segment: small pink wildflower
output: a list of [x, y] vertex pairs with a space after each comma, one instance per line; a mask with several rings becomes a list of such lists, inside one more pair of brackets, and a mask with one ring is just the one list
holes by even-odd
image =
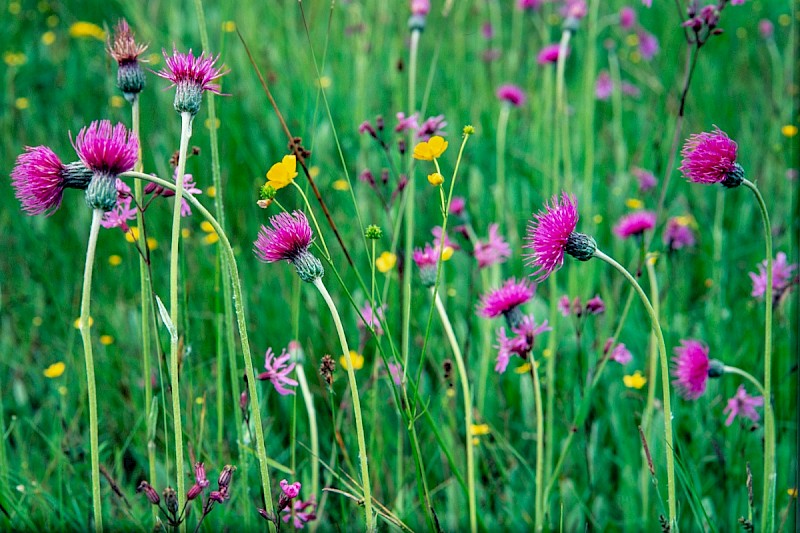
[[295, 501], [292, 506], [293, 510], [287, 507], [283, 509], [282, 520], [287, 524], [293, 517], [292, 524], [295, 529], [302, 529], [305, 525], [307, 523], [317, 518], [316, 511], [316, 502], [312, 499], [305, 501]]
[[599, 100], [604, 101], [609, 99], [613, 91], [614, 84], [607, 70], [603, 70], [598, 75], [595, 85], [595, 97]]
[[266, 371], [259, 374], [256, 379], [263, 380], [269, 380], [280, 395], [296, 394], [294, 390], [286, 387], [296, 387], [299, 383], [288, 376], [294, 369], [296, 365], [294, 362], [286, 364], [292, 356], [284, 349], [279, 357], [276, 358], [271, 347], [269, 347], [265, 355], [265, 366]]
[[639, 51], [643, 59], [647, 61], [651, 60], [660, 50], [658, 39], [652, 34], [643, 30], [638, 31], [639, 45]]
[[586, 304], [586, 311], [591, 314], [598, 315], [604, 313], [605, 309], [605, 305], [603, 301], [598, 294], [593, 297]]
[[365, 302], [363, 306], [360, 309], [360, 315], [358, 318], [358, 328], [362, 331], [366, 331], [369, 327], [373, 328], [376, 336], [381, 336], [384, 332], [381, 325], [381, 320], [384, 320], [386, 306], [385, 304], [377, 308], [373, 312], [373, 309], [369, 302]]
[[451, 200], [450, 204], [449, 209], [450, 214], [460, 217], [464, 214], [466, 203], [466, 198], [458, 196], [454, 196]]
[[636, 14], [634, 10], [629, 6], [625, 6], [620, 10], [619, 15], [620, 26], [624, 29], [629, 29], [633, 27], [636, 21]]
[[500, 264], [506, 261], [511, 255], [511, 250], [509, 244], [499, 235], [498, 230], [499, 227], [497, 223], [489, 225], [489, 235], [486, 242], [480, 241], [476, 241], [473, 253], [478, 262], [478, 268], [485, 268], [495, 264]]
[[765, 399], [761, 396], [753, 397], [748, 395], [744, 385], [739, 385], [736, 394], [728, 400], [727, 405], [723, 412], [729, 414], [724, 425], [729, 426], [733, 423], [736, 416], [740, 416], [748, 419], [755, 423], [759, 421], [760, 417], [755, 408], [763, 405]]
[[681, 249], [685, 247], [693, 247], [696, 242], [695, 234], [690, 225], [684, 219], [687, 217], [671, 217], [668, 221], [663, 234], [663, 242], [669, 249], [674, 250]]
[[547, 320], [540, 325], [536, 325], [533, 315], [526, 315], [521, 318], [518, 325], [512, 328], [515, 337], [507, 337], [505, 328], [498, 329], [498, 353], [495, 367], [495, 371], [499, 373], [504, 373], [512, 355], [516, 355], [523, 359], [527, 359], [534, 346], [536, 336], [544, 332], [553, 329], [548, 326]]
[[[553, 64], [557, 62], [559, 57], [559, 43], [555, 43], [546, 46], [541, 49], [537, 56], [537, 63], [540, 65]], [[567, 49], [566, 54], [568, 57], [569, 53], [569, 49]]]
[[519, 86], [512, 84], [504, 84], [498, 88], [496, 94], [499, 99], [515, 107], [519, 107], [525, 104], [526, 100], [526, 96], [524, 90]]
[[445, 119], [445, 115], [439, 114], [441, 115], [432, 116], [427, 119], [420, 125], [416, 135], [416, 137], [422, 141], [428, 141], [433, 136], [446, 136], [445, 128], [447, 127], [448, 123]]
[[119, 227], [126, 233], [128, 230], [127, 222], [136, 219], [137, 211], [136, 207], [131, 207], [132, 202], [131, 191], [129, 187], [121, 180], [117, 177], [116, 182], [116, 187], [118, 195], [117, 202], [113, 209], [104, 213], [104, 215], [100, 223], [104, 228], [109, 229]]
[[416, 130], [419, 128], [418, 119], [418, 114], [414, 113], [407, 118], [403, 112], [398, 112], [396, 115], [398, 122], [394, 130], [395, 132], [400, 133], [407, 130]]
[[[798, 264], [788, 264], [787, 255], [783, 252], [778, 252], [773, 262], [772, 269], [772, 277], [773, 295], [779, 295], [794, 282], [793, 276], [798, 267]], [[766, 291], [767, 283], [767, 270], [766, 259], [758, 265], [758, 273], [748, 273], [753, 283], [752, 296], [758, 298], [763, 298]]]
[[478, 306], [478, 313], [482, 316], [488, 318], [492, 318], [509, 313], [516, 308], [530, 301], [534, 294], [534, 287], [526, 280], [518, 281], [514, 278], [509, 278], [501, 288], [494, 290], [483, 296]]
[[614, 347], [609, 356], [609, 359], [618, 363], [621, 365], [625, 365], [629, 363], [632, 359], [632, 354], [626, 347], [624, 343], [617, 343]]
[[638, 180], [639, 186], [639, 191], [645, 192], [654, 188], [658, 183], [657, 179], [653, 173], [647, 170], [642, 169], [635, 166], [631, 171], [634, 177]]

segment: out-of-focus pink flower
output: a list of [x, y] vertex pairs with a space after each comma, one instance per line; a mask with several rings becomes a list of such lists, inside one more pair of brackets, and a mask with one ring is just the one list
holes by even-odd
[[636, 14], [634, 10], [629, 6], [625, 6], [620, 10], [619, 15], [620, 26], [624, 29], [628, 29], [632, 28], [635, 24], [636, 20]]
[[609, 99], [613, 91], [613, 82], [608, 72], [604, 70], [598, 74], [595, 85], [595, 95], [598, 100], [604, 101]]
[[398, 123], [395, 127], [395, 132], [399, 133], [408, 130], [416, 130], [419, 128], [418, 119], [418, 115], [416, 112], [406, 118], [405, 114], [402, 112], [398, 112], [396, 116]]
[[637, 167], [635, 167], [630, 171], [638, 181], [640, 191], [645, 192], [654, 188], [657, 184], [657, 179], [653, 173], [647, 170], [642, 169]]
[[727, 405], [723, 412], [729, 414], [724, 425], [729, 426], [733, 423], [736, 416], [740, 416], [748, 419], [755, 423], [759, 421], [760, 417], [755, 408], [763, 405], [765, 399], [761, 396], [753, 397], [748, 395], [744, 385], [739, 385], [736, 394], [728, 400]]
[[612, 360], [622, 365], [628, 364], [632, 359], [632, 354], [626, 347], [624, 343], [618, 343], [613, 349], [608, 357]]
[[510, 360], [511, 355], [516, 355], [526, 360], [534, 345], [536, 336], [544, 332], [553, 329], [548, 326], [547, 320], [540, 325], [536, 325], [533, 315], [526, 315], [521, 320], [518, 326], [511, 328], [515, 336], [511, 338], [507, 337], [505, 328], [498, 329], [498, 353], [496, 361], [495, 371], [499, 373], [504, 373]]
[[430, 0], [411, 0], [410, 5], [412, 15], [422, 16], [426, 16], [430, 11], [431, 7]]
[[526, 100], [526, 96], [524, 90], [519, 86], [512, 84], [504, 84], [497, 89], [496, 96], [502, 101], [507, 102], [515, 107], [519, 107], [525, 104]]
[[449, 208], [449, 212], [454, 215], [460, 217], [464, 214], [464, 211], [466, 203], [466, 198], [458, 196], [454, 196], [451, 200]]
[[[554, 44], [547, 45], [541, 49], [537, 56], [537, 63], [540, 65], [553, 64], [557, 62], [559, 57], [559, 43], [552, 43]], [[566, 55], [569, 56], [569, 48], [567, 48]]]
[[639, 43], [639, 51], [643, 59], [647, 61], [651, 60], [660, 50], [658, 39], [652, 34], [643, 30], [638, 31]]
[[758, 24], [758, 29], [761, 36], [765, 40], [773, 38], [774, 30], [774, 25], [770, 20], [766, 19], [761, 19]]
[[[793, 282], [793, 276], [798, 267], [798, 264], [788, 264], [787, 255], [783, 252], [778, 252], [773, 262], [772, 269], [772, 278], [773, 294], [778, 295]], [[752, 296], [758, 298], [763, 298], [766, 291], [767, 283], [767, 270], [766, 259], [758, 265], [758, 273], [748, 273], [753, 283]]]
[[623, 239], [643, 234], [646, 231], [654, 228], [656, 220], [656, 213], [648, 211], [638, 211], [625, 216], [614, 226], [613, 230], [614, 234]]
[[696, 239], [693, 231], [685, 217], [671, 217], [668, 221], [663, 234], [663, 242], [668, 248], [674, 250], [686, 247], [691, 247], [695, 245]]
[[492, 265], [505, 262], [511, 255], [511, 250], [509, 245], [498, 233], [499, 224], [491, 224], [489, 227], [489, 235], [487, 241], [477, 241], [475, 244], [474, 255], [478, 262], [479, 268], [485, 268]]

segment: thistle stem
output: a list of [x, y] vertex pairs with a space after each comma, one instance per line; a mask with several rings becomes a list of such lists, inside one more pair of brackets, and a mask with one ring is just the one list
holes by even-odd
[[431, 288], [437, 310], [439, 314], [454, 356], [459, 373], [465, 412], [464, 416], [466, 448], [468, 496], [468, 504], [470, 524], [470, 532], [475, 533], [477, 530], [477, 521], [475, 479], [474, 448], [472, 441], [472, 400], [470, 392], [467, 370], [461, 350], [457, 342], [452, 326], [438, 292]]
[[504, 101], [501, 106], [497, 124], [496, 147], [496, 167], [497, 183], [495, 192], [496, 218], [500, 225], [501, 234], [510, 225], [506, 223], [510, 216], [505, 207], [506, 190], [505, 169], [505, 158], [507, 129], [511, 105]]
[[[646, 403], [641, 422], [641, 431], [645, 436], [649, 431], [652, 420], [654, 407], [658, 359], [658, 348], [655, 333], [651, 331], [648, 346], [649, 357], [648, 370], [648, 390]], [[642, 495], [642, 523], [646, 525], [649, 512], [649, 496], [651, 480], [649, 470], [647, 454], [643, 446], [642, 451], [642, 466], [640, 482], [640, 488]], [[645, 262], [650, 284], [650, 296], [656, 318], [660, 316], [660, 306], [658, 282], [654, 266], [656, 261], [650, 256]]]
[[677, 531], [677, 505], [675, 493], [675, 481], [674, 452], [672, 428], [672, 416], [670, 396], [669, 367], [668, 359], [663, 335], [657, 315], [645, 293], [634, 277], [619, 263], [598, 249], [593, 256], [606, 262], [622, 274], [635, 290], [647, 311], [651, 321], [651, 327], [657, 339], [661, 363], [665, 433], [669, 523], [671, 531]]
[[535, 518], [535, 531], [542, 531], [544, 524], [544, 498], [543, 500], [544, 484], [544, 419], [541, 388], [536, 362], [531, 354], [529, 362], [534, 391], [535, 406], [536, 414], [536, 434], [537, 438], [536, 449], [536, 460], [535, 475], [536, 479]]
[[755, 184], [745, 178], [741, 183], [751, 190], [755, 196], [761, 212], [765, 232], [766, 274], [766, 284], [764, 296], [765, 304], [764, 376], [764, 385], [763, 389], [765, 418], [764, 423], [764, 476], [762, 522], [762, 531], [772, 531], [774, 527], [775, 490], [777, 474], [775, 468], [775, 429], [771, 393], [772, 324], [773, 296], [773, 259], [771, 226], [767, 208], [762, 195]]
[[765, 395], [765, 390], [761, 383], [751, 374], [737, 367], [729, 366], [725, 365], [723, 368], [724, 373], [729, 374], [735, 374], [743, 377], [752, 383], [763, 396]]
[[359, 451], [359, 457], [364, 497], [364, 505], [366, 517], [366, 529], [370, 532], [375, 531], [375, 526], [372, 511], [372, 503], [366, 444], [358, 388], [347, 342], [339, 314], [331, 297], [320, 278], [316, 278], [312, 283], [319, 291], [329, 308], [336, 327], [342, 351], [347, 363], [347, 370], [353, 405]]
[[298, 361], [296, 367], [296, 373], [303, 397], [309, 421], [309, 428], [311, 440], [311, 483], [312, 487], [311, 492], [316, 501], [319, 501], [319, 444], [316, 414], [313, 402], [313, 397], [310, 390], [302, 364]]
[[100, 487], [97, 395], [90, 327], [90, 308], [91, 286], [96, 246], [101, 220], [104, 214], [102, 210], [97, 209], [93, 210], [86, 256], [79, 323], [80, 332], [83, 343], [86, 368], [88, 401], [89, 405], [90, 434], [91, 472], [92, 497], [95, 531], [102, 532], [103, 528], [102, 519], [102, 509]]

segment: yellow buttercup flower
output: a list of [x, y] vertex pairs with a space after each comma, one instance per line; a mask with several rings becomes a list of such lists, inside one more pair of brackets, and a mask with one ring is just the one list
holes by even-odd
[[632, 209], [641, 209], [644, 205], [642, 201], [638, 199], [632, 198], [630, 198], [625, 201], [626, 206]]
[[72, 24], [69, 29], [70, 36], [77, 38], [94, 38], [100, 41], [105, 41], [106, 35], [103, 29], [97, 25], [89, 22], [80, 21]]
[[100, 343], [103, 345], [107, 346], [113, 344], [115, 340], [113, 336], [109, 335], [101, 335], [99, 339]]
[[430, 184], [434, 186], [441, 186], [444, 181], [444, 178], [440, 173], [436, 172], [435, 173], [429, 174], [427, 178]]
[[134, 226], [133, 227], [129, 227], [129, 231], [125, 233], [125, 238], [127, 242], [132, 243], [136, 242], [138, 240], [139, 236], [139, 231], [138, 227]]
[[15, 101], [15, 107], [20, 110], [24, 110], [28, 108], [29, 108], [30, 104], [29, 99], [25, 97], [18, 97]]
[[333, 188], [338, 191], [347, 191], [351, 188], [350, 187], [348, 183], [347, 180], [343, 179], [337, 179], [339, 180], [335, 180], [332, 184]]
[[65, 371], [65, 364], [60, 361], [49, 365], [43, 372], [44, 376], [48, 378], [56, 378], [61, 376]]
[[797, 498], [798, 494], [798, 489], [796, 488], [789, 488], [787, 491], [788, 495], [793, 498]]
[[46, 31], [46, 32], [42, 34], [41, 41], [45, 46], [49, 46], [53, 44], [56, 40], [56, 36], [54, 32], [50, 31]]
[[454, 253], [454, 248], [447, 246], [446, 245], [442, 251], [441, 257], [443, 262], [451, 259]]
[[202, 230], [203, 231], [207, 233], [211, 233], [215, 232], [213, 225], [209, 222], [207, 221], [203, 221], [200, 226]]
[[[364, 362], [364, 357], [356, 352], [355, 350], [350, 350], [350, 357], [354, 370], [358, 370], [363, 368]], [[347, 356], [343, 355], [339, 359], [341, 365], [345, 368], [348, 368]]]
[[789, 125], [784, 125], [781, 129], [781, 133], [786, 137], [790, 138], [796, 136], [798, 132], [798, 127], [794, 125], [788, 124]]
[[26, 63], [27, 59], [26, 54], [19, 52], [17, 53], [8, 51], [4, 53], [3, 58], [5, 63], [10, 67], [20, 66]]
[[471, 429], [471, 435], [476, 436], [489, 435], [490, 431], [488, 424], [472, 424]]
[[235, 31], [236, 31], [236, 25], [234, 21], [229, 20], [222, 23], [222, 30], [227, 33], [231, 33]]
[[148, 237], [146, 241], [147, 242], [147, 246], [149, 250], [154, 250], [158, 248], [158, 243], [156, 239], [152, 237]]
[[623, 376], [623, 382], [626, 387], [630, 388], [639, 389], [643, 388], [647, 381], [647, 379], [643, 376], [639, 370], [636, 370], [633, 375], [627, 375]]
[[219, 241], [219, 237], [217, 233], [213, 232], [214, 233], [208, 233], [208, 234], [204, 236], [203, 241], [205, 244], [210, 245], [215, 243]]
[[376, 267], [380, 273], [386, 273], [393, 269], [396, 264], [397, 260], [397, 256], [391, 252], [385, 251], [375, 260]]
[[108, 261], [111, 266], [119, 266], [122, 262], [122, 260], [121, 256], [115, 254], [110, 256], [109, 257]]
[[268, 181], [267, 184], [278, 190], [290, 184], [298, 174], [296, 168], [296, 155], [288, 155], [283, 157], [282, 161], [273, 165], [267, 173], [266, 176]]
[[181, 228], [181, 237], [185, 239], [188, 239], [191, 235], [191, 231], [187, 228]]
[[211, 198], [214, 198], [216, 195], [216, 187], [212, 185], [213, 186], [209, 186], [206, 190], [206, 195]]
[[433, 136], [427, 141], [422, 141], [416, 145], [413, 152], [414, 159], [431, 161], [439, 157], [444, 153], [448, 146], [448, 142], [440, 136]]

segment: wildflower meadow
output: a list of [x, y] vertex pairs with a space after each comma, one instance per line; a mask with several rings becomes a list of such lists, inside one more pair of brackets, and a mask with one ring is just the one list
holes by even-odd
[[705, 531], [798, 531], [799, 242], [797, 29], [800, 18], [797, 0], [266, 0], [262, 2], [174, 2], [11, 0], [0, 3], [4, 84], [0, 108], [0, 531]]

